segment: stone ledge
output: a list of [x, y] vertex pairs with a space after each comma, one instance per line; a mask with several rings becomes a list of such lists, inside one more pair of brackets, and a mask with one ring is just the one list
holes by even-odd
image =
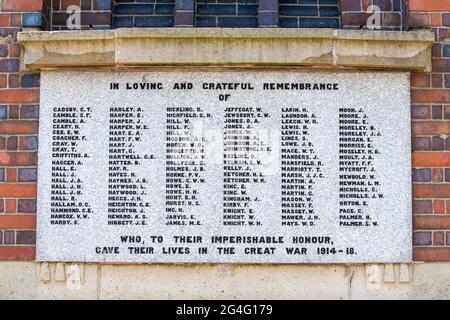
[[144, 29], [121, 29], [102, 31], [71, 31], [41, 32], [35, 31], [19, 33], [18, 40], [24, 50], [22, 64], [25, 69], [32, 70], [60, 68], [101, 67], [165, 66], [201, 65], [210, 66], [296, 66], [330, 68], [382, 69], [431, 72], [431, 47], [434, 40], [434, 34], [426, 31], [401, 32], [389, 31], [311, 29], [203, 28], [146, 28]]

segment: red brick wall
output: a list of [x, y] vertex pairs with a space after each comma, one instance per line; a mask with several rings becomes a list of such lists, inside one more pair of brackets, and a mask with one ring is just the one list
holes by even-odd
[[407, 22], [409, 29], [423, 28], [432, 30], [436, 35], [436, 41], [433, 47], [433, 73], [423, 73], [413, 74], [411, 79], [412, 95], [413, 164], [414, 230], [414, 260], [450, 261], [450, 136], [450, 82], [450, 0], [408, 0], [409, 9]]
[[347, 29], [357, 29], [366, 28], [367, 20], [373, 13], [367, 13], [368, 7], [374, 5], [380, 7], [381, 21], [381, 29], [386, 30], [402, 30], [403, 26], [403, 17], [402, 13], [404, 4], [403, 4], [402, 0], [340, 0], [341, 20], [342, 28]]
[[[406, 0], [402, 2], [410, 11], [401, 13], [403, 28], [413, 29], [417, 28], [432, 29], [436, 35], [436, 42], [433, 49], [433, 73], [413, 74], [411, 79], [412, 93], [412, 121], [413, 171], [414, 259], [430, 261], [450, 261], [450, 137], [450, 53], [450, 0]], [[0, 260], [19, 260], [34, 259], [35, 253], [37, 136], [38, 127], [39, 75], [19, 72], [19, 62], [20, 50], [15, 39], [23, 24], [25, 12], [47, 11], [43, 0], [1, 0], [0, 13]], [[344, 27], [363, 28], [364, 24], [361, 13], [371, 0], [341, 0], [342, 20]], [[384, 12], [394, 16], [399, 14], [397, 0], [372, 0], [376, 3], [384, 3]], [[384, 24], [387, 29], [398, 29], [402, 26], [396, 23]], [[358, 17], [363, 22], [353, 23], [343, 16]]]
[[112, 0], [44, 0], [52, 6], [51, 17], [48, 18], [51, 22], [51, 30], [67, 30], [67, 22], [69, 15], [67, 12], [68, 7], [74, 5], [80, 7], [81, 25], [81, 29], [110, 29], [112, 21]]
[[2, 0], [0, 8], [0, 260], [23, 259], [35, 259], [36, 198], [37, 145], [39, 88], [39, 74], [19, 73], [20, 50], [17, 40], [17, 34], [20, 30], [29, 12], [41, 12], [43, 5], [42, 0]]

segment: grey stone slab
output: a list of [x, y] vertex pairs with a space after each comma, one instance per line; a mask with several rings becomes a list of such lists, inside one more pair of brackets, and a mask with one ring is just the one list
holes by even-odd
[[[122, 262], [338, 263], [407, 262], [412, 260], [411, 227], [411, 173], [409, 73], [247, 71], [207, 72], [118, 72], [46, 71], [42, 72], [39, 143], [37, 260], [44, 261]], [[192, 88], [174, 89], [176, 84], [192, 83]], [[110, 89], [113, 83], [119, 84], [119, 90]]]

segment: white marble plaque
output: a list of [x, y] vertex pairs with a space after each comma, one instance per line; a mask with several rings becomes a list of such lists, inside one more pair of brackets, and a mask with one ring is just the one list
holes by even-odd
[[411, 210], [410, 117], [409, 73], [247, 71], [198, 72], [96, 72], [48, 71], [42, 73], [39, 144], [37, 259], [43, 261], [118, 262], [259, 263], [334, 263], [407, 262], [412, 260]]

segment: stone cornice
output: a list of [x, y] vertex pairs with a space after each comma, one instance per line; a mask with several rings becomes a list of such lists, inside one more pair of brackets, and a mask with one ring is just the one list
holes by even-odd
[[416, 71], [431, 71], [431, 47], [434, 40], [434, 34], [427, 31], [402, 32], [390, 31], [261, 28], [257, 29], [187, 28], [147, 28], [145, 29], [121, 29], [102, 31], [68, 31], [46, 32], [33, 31], [19, 33], [18, 39], [23, 49], [22, 66], [28, 70], [93, 67], [111, 67], [115, 68], [143, 66], [237, 66], [248, 67], [255, 66], [296, 66], [328, 68], [373, 69]]

